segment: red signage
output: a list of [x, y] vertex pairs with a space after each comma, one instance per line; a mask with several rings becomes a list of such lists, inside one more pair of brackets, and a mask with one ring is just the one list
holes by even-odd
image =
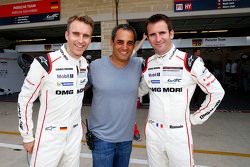
[[202, 44], [202, 39], [192, 39], [192, 46], [195, 47], [203, 45]]
[[192, 9], [192, 3], [186, 3], [184, 9], [187, 11], [191, 11]]
[[207, 10], [226, 9], [242, 8], [246, 8], [250, 7], [250, 1], [248, 0], [174, 0], [174, 11], [177, 12], [196, 11]]
[[0, 5], [0, 12], [1, 10], [0, 19], [0, 25], [15, 24], [31, 23], [32, 22], [50, 21], [59, 20], [60, 18], [60, 0], [41, 0], [37, 1], [34, 1], [19, 3], [3, 5]]

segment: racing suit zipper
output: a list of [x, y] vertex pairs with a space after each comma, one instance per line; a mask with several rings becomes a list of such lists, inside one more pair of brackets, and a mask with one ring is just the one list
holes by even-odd
[[79, 70], [77, 64], [76, 66], [77, 72], [77, 76], [79, 74]]
[[76, 84], [76, 88], [77, 90], [78, 83], [79, 71], [79, 69], [77, 65], [76, 66], [77, 71]]

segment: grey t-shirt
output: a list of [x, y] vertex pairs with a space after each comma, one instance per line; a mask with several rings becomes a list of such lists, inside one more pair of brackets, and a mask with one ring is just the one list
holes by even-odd
[[128, 64], [123, 68], [119, 69], [112, 64], [108, 56], [101, 56], [103, 57], [94, 61], [90, 65], [89, 80], [93, 87], [93, 98], [91, 107], [91, 111], [89, 119], [89, 126], [92, 131], [94, 135], [102, 140], [110, 142], [116, 142], [131, 141], [133, 138], [133, 132], [136, 114], [136, 103], [139, 83], [141, 75], [141, 58], [131, 57]]

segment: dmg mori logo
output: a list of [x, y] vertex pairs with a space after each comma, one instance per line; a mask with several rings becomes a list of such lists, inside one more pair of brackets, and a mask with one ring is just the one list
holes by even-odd
[[161, 88], [150, 88], [152, 92], [161, 92]]
[[80, 93], [82, 93], [84, 90], [84, 88], [79, 89], [77, 90], [77, 94]]
[[157, 88], [150, 88], [152, 92], [182, 92], [182, 88], [161, 88], [157, 87], [159, 88], [155, 87]]
[[56, 95], [69, 95], [74, 93], [74, 91], [72, 90], [56, 90]]
[[182, 92], [182, 88], [163, 88], [163, 92]]

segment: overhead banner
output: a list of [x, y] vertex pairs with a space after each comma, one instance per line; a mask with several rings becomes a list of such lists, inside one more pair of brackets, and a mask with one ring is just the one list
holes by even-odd
[[[178, 48], [187, 48], [202, 47], [206, 48], [213, 47], [225, 47], [244, 46], [249, 46], [250, 44], [250, 37], [248, 36], [244, 37], [227, 37], [209, 38], [203, 38], [185, 39], [173, 39], [173, 41], [174, 45]], [[143, 49], [150, 49], [152, 48], [149, 42], [147, 41], [145, 41], [142, 46]]]
[[[205, 38], [185, 39], [173, 39], [173, 41], [174, 45], [178, 48], [184, 48], [205, 47], [222, 47], [243, 46], [250, 46], [250, 36], [245, 36], [247, 37], [227, 37], [209, 38]], [[46, 52], [58, 50], [62, 45], [64, 43], [60, 43], [58, 44], [43, 44], [23, 45], [16, 45], [16, 51], [22, 53], [29, 52]], [[92, 42], [88, 48], [87, 50], [101, 50], [101, 42]], [[147, 39], [143, 44], [141, 48], [144, 49], [153, 49]]]
[[177, 12], [197, 11], [205, 10], [209, 10], [226, 9], [242, 8], [246, 8], [250, 7], [250, 0], [174, 0], [174, 11]]
[[0, 5], [0, 12], [1, 10], [0, 17], [0, 25], [22, 24], [23, 24], [39, 22], [43, 22], [60, 20], [60, 0], [40, 0], [38, 1], [34, 1], [26, 2], [11, 4], [4, 5]]

